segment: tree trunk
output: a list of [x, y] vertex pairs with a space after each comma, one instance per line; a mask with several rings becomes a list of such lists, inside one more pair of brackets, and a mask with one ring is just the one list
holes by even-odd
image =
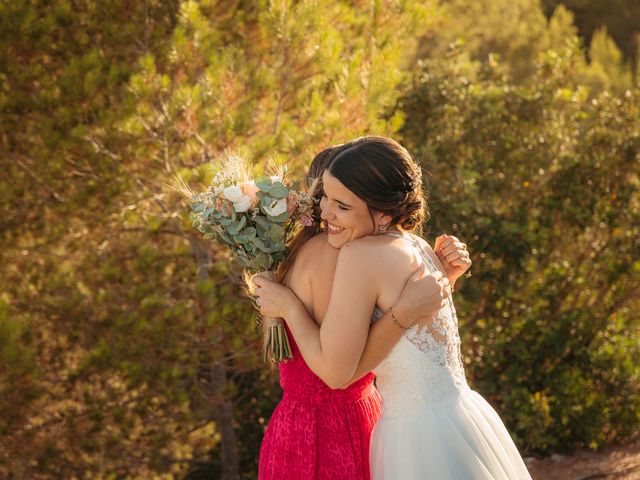
[[[220, 355], [220, 359], [212, 355], [210, 351], [203, 351], [201, 357], [207, 359], [208, 365], [199, 366], [203, 371], [208, 371], [209, 375], [198, 376], [202, 389], [207, 395], [207, 400], [213, 403], [207, 410], [212, 412], [212, 420], [216, 421], [216, 427], [220, 430], [221, 440], [220, 444], [222, 467], [222, 480], [239, 480], [239, 456], [236, 433], [233, 424], [233, 401], [227, 389], [227, 367], [223, 359], [225, 355]], [[201, 240], [192, 236], [190, 241], [197, 265], [198, 277], [200, 281], [209, 280], [209, 272], [208, 268], [211, 263], [211, 251], [203, 245]], [[208, 298], [203, 303], [204, 307], [201, 313], [201, 327], [204, 326], [204, 317], [210, 308]], [[198, 345], [197, 348], [210, 350], [210, 346]]]

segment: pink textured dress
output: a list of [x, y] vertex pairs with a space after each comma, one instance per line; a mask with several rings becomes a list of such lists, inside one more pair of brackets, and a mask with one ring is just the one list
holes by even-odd
[[373, 383], [374, 375], [370, 373], [345, 389], [332, 390], [308, 367], [289, 332], [293, 355], [293, 359], [280, 364], [280, 384], [285, 393], [273, 413], [261, 445], [258, 480], [351, 480], [370, 479], [369, 466], [369, 449], [371, 432], [381, 413], [381, 399]]

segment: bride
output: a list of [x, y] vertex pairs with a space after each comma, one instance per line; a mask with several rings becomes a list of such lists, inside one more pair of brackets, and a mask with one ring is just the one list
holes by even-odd
[[[498, 415], [484, 399], [467, 385], [463, 368], [455, 307], [450, 296], [432, 318], [413, 326], [405, 326], [392, 309], [418, 260], [431, 273], [445, 269], [427, 242], [411, 233], [423, 218], [423, 199], [420, 171], [406, 150], [393, 140], [382, 137], [367, 137], [335, 157], [322, 176], [324, 192], [320, 204], [330, 246], [339, 249], [329, 304], [319, 326], [290, 288], [261, 278], [255, 278], [261, 313], [284, 318], [306, 363], [331, 388], [345, 387], [365, 373], [358, 370], [371, 322], [383, 316], [391, 318], [403, 336], [375, 368], [376, 384], [382, 398], [382, 414], [374, 428], [370, 445], [371, 478], [379, 480], [457, 479], [517, 480], [531, 478], [518, 451]], [[453, 244], [442, 250], [447, 262], [463, 272], [468, 266], [468, 259], [459, 257], [459, 245]]]

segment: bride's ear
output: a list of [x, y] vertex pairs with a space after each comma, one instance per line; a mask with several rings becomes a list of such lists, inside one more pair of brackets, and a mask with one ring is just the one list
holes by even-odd
[[391, 221], [393, 217], [392, 216], [387, 214], [383, 214], [382, 212], [376, 212], [374, 216], [376, 224], [377, 227], [384, 226], [387, 228], [391, 227]]

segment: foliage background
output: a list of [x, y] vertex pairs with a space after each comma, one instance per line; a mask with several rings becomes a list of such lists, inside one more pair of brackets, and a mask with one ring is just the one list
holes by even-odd
[[196, 183], [206, 181], [216, 152], [242, 147], [261, 170], [269, 154], [281, 155], [299, 177], [319, 148], [367, 133], [390, 134], [406, 145], [427, 171], [432, 216], [427, 237], [450, 231], [465, 239], [473, 252], [473, 277], [462, 285], [458, 300], [469, 380], [497, 408], [524, 454], [547, 454], [582, 447], [597, 448], [637, 436], [640, 423], [640, 338], [638, 334], [640, 286], [640, 107], [637, 66], [638, 6], [633, 0], [611, 2], [538, 0], [358, 1], [63, 1], [16, 0], [0, 3], [0, 321], [0, 476], [8, 478], [255, 478], [259, 441], [280, 393], [276, 377], [261, 365], [255, 315], [238, 285], [239, 273], [226, 254], [201, 241], [188, 225], [185, 206], [162, 186], [174, 172]]

